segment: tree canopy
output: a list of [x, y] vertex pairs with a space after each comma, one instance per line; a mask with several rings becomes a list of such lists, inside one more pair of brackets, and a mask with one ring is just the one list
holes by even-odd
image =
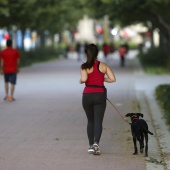
[[108, 15], [112, 25], [119, 24], [125, 26], [136, 23], [141, 22], [147, 25], [151, 30], [158, 29], [162, 38], [162, 42], [169, 44], [170, 40], [170, 11], [169, 13], [170, 0], [129, 0], [131, 1], [123, 0], [61, 0], [31, 0], [27, 1], [23, 0], [0, 0], [0, 19], [1, 17], [0, 27], [5, 27], [9, 28], [14, 25], [23, 30], [27, 28], [35, 29], [41, 31], [48, 29], [52, 33], [60, 32], [65, 29], [74, 29], [79, 19], [81, 19], [84, 14], [86, 14], [95, 19], [103, 18], [103, 16]]
[[[1, 18], [0, 27], [5, 27], [10, 28], [11, 25], [15, 25], [19, 28], [23, 29], [28, 28], [42, 30], [48, 29], [52, 32], [59, 32], [64, 29], [69, 27], [70, 28], [75, 26], [77, 22], [83, 15], [83, 9], [80, 8], [85, 5], [84, 2], [85, 1], [77, 0], [72, 1], [68, 0], [31, 0], [27, 1], [23, 0], [1, 0], [0, 5], [0, 16]], [[79, 9], [78, 6], [76, 6], [79, 5]], [[78, 5], [73, 5], [76, 4]]]
[[93, 13], [94, 17], [99, 18], [107, 14], [112, 22], [112, 26], [118, 23], [123, 26], [125, 26], [136, 23], [143, 23], [148, 26], [150, 30], [158, 29], [161, 36], [162, 41], [170, 47], [170, 13], [169, 9], [170, 5], [170, 0], [133, 0], [129, 1], [125, 0], [97, 0], [91, 1], [89, 0], [89, 7], [92, 6], [96, 6], [96, 8], [94, 8], [95, 12]]

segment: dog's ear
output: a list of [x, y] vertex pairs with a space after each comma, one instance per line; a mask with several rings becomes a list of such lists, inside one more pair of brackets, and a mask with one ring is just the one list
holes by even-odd
[[142, 113], [138, 113], [138, 117], [142, 117], [143, 119], [143, 114]]
[[132, 115], [132, 113], [128, 113], [124, 116], [129, 117], [133, 116]]
[[124, 116], [129, 117], [129, 113], [128, 113]]

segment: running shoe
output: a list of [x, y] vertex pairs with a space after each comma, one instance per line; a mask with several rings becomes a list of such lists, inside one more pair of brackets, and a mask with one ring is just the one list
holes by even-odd
[[100, 152], [99, 145], [95, 143], [96, 144], [93, 144], [94, 151], [93, 154], [96, 155], [100, 155]]
[[89, 155], [90, 154], [93, 154], [94, 152], [94, 150], [93, 145], [91, 145], [88, 150]]

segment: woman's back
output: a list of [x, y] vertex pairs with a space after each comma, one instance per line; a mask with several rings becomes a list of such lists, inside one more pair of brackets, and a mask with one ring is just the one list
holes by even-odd
[[86, 84], [86, 86], [83, 93], [87, 93], [100, 92], [104, 92], [104, 89], [101, 87], [100, 89], [99, 87], [97, 88], [91, 87], [93, 86], [103, 86], [104, 88], [104, 75], [106, 75], [99, 70], [100, 64], [100, 62], [96, 60], [94, 63], [92, 68], [90, 69], [86, 69], [88, 73], [87, 72], [88, 76], [87, 80], [85, 84]]

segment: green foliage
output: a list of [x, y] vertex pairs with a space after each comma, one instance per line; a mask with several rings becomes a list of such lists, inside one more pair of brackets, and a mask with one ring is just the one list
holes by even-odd
[[169, 103], [170, 99], [170, 85], [164, 84], [165, 85], [160, 85], [156, 87], [155, 94], [156, 94], [156, 98], [163, 110], [164, 111], [166, 120], [169, 125], [170, 123], [170, 101]]
[[154, 67], [156, 71], [161, 70], [168, 70], [169, 65], [168, 67], [169, 60], [167, 52], [159, 48], [151, 48], [146, 52], [147, 53], [139, 54], [139, 56], [138, 56], [143, 66], [147, 71], [149, 69], [147, 68], [152, 68], [152, 71]]
[[35, 0], [31, 0], [27, 1], [23, 0], [1, 0], [0, 5], [0, 14], [1, 20], [3, 20], [4, 21], [0, 23], [0, 27], [5, 27], [10, 28], [11, 25], [15, 25], [19, 28], [23, 30], [27, 28], [35, 29], [39, 31], [45, 30], [47, 29], [53, 34], [57, 32], [61, 32], [64, 29], [68, 27], [71, 28], [75, 28], [77, 21], [83, 16], [85, 9], [86, 11], [85, 4], [86, 1], [78, 0], [71, 1], [69, 0], [46, 0], [48, 1], [42, 0], [43, 1]]
[[[170, 0], [129, 0], [131, 1], [123, 0], [98, 0], [93, 1], [89, 0], [89, 3], [95, 12], [94, 11], [94, 16], [97, 18], [103, 18], [104, 15], [108, 15], [109, 18], [111, 22], [110, 25], [114, 26], [118, 24], [122, 26], [125, 26], [138, 23], [142, 23], [145, 25], [152, 31], [155, 29], [159, 29], [160, 41], [161, 41], [160, 46], [164, 47], [168, 49], [170, 48], [170, 34], [169, 30], [170, 26], [170, 11], [169, 13]], [[94, 6], [98, 6], [95, 9]], [[168, 50], [167, 53], [169, 53]]]
[[162, 74], [170, 74], [170, 69], [168, 68], [163, 67], [159, 66], [144, 66], [144, 69], [147, 74], [157, 74], [155, 75]]
[[6, 8], [8, 4], [9, 3], [5, 0], [1, 0], [0, 3], [0, 17], [5, 16], [9, 16], [9, 12], [8, 8]]
[[36, 49], [32, 51], [27, 51], [29, 52], [22, 50], [20, 51], [21, 59], [21, 67], [28, 66], [34, 63], [47, 61], [52, 59], [56, 59], [62, 54], [64, 54], [64, 49], [58, 48], [57, 49], [53, 48], [40, 48]]
[[27, 28], [33, 29], [37, 30], [38, 33], [41, 37], [43, 30], [49, 30], [50, 35], [54, 35], [56, 33], [60, 33], [66, 29], [73, 31], [76, 29], [77, 22], [81, 19], [84, 14], [88, 15], [93, 18], [98, 19], [103, 19], [103, 16], [108, 15], [110, 21], [110, 25], [115, 26], [118, 24], [124, 26], [141, 22], [148, 26], [150, 30], [159, 29], [160, 39], [163, 44], [162, 46], [170, 48], [170, 35], [169, 31], [170, 25], [170, 11], [169, 13], [170, 0], [131, 0], [127, 2], [127, 0], [61, 0], [31, 0], [27, 1], [23, 0], [1, 0], [0, 5], [0, 17], [2, 22], [0, 22], [0, 27], [7, 27], [9, 30], [13, 24], [23, 31]]
[[146, 53], [140, 53], [139, 56], [138, 56], [144, 69], [146, 73], [151, 74], [170, 74], [169, 65], [170, 60], [168, 56], [168, 52], [165, 51], [159, 48], [153, 48], [149, 49]]
[[40, 0], [31, 0], [27, 1], [23, 0], [1, 0], [0, 5], [0, 14], [1, 18], [4, 22], [0, 23], [2, 27], [3, 26], [9, 26], [12, 24], [22, 27], [26, 28], [27, 27], [32, 28], [34, 27], [44, 29], [55, 30], [53, 29], [61, 30], [65, 25], [71, 27], [76, 24], [79, 19], [85, 14], [97, 18], [105, 16], [103, 15], [108, 15], [114, 25], [115, 21], [121, 23], [122, 25], [126, 25], [137, 22], [144, 22], [148, 21], [155, 22], [159, 22], [159, 24], [153, 24], [157, 27], [164, 22], [170, 24], [169, 18], [170, 16], [169, 10], [170, 0], [153, 0], [149, 1], [145, 0], [132, 0], [127, 2], [127, 0], [74, 0]]
[[138, 44], [133, 42], [127, 41], [129, 42], [116, 41], [114, 41], [114, 44], [116, 49], [121, 45], [125, 43], [127, 43], [129, 47], [129, 49], [134, 49], [138, 48]]

